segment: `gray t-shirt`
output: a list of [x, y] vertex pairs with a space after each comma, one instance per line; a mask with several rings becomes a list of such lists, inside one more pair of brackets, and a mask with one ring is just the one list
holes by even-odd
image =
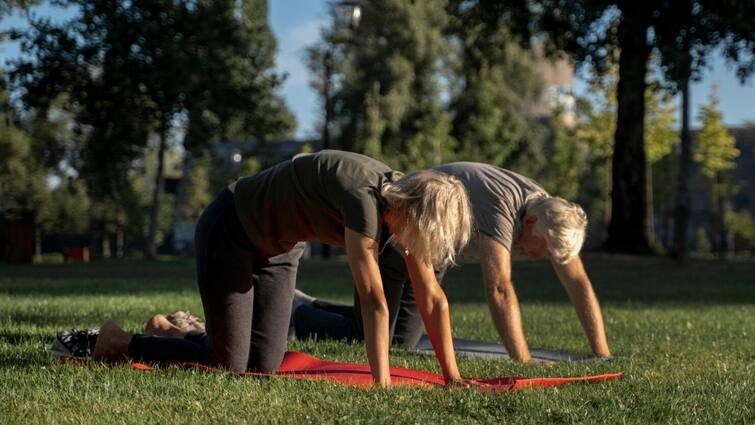
[[383, 205], [379, 192], [381, 185], [389, 179], [392, 171], [387, 165], [366, 156], [350, 152], [326, 150], [312, 154], [302, 154], [254, 175], [242, 178], [237, 182], [234, 193], [237, 214], [249, 238], [260, 254], [269, 257], [288, 251], [296, 242], [318, 239], [334, 246], [344, 246], [344, 228], [348, 228], [378, 241], [381, 229]]
[[[525, 214], [525, 205], [529, 200], [547, 195], [546, 191], [534, 181], [524, 176], [502, 168], [488, 164], [469, 162], [457, 162], [433, 167], [435, 169], [456, 177], [463, 183], [468, 192], [473, 210], [475, 230], [492, 238], [500, 243], [511, 252], [512, 246], [518, 239], [522, 228], [522, 221]], [[471, 252], [465, 253], [475, 255], [477, 242], [474, 237], [470, 244]]]

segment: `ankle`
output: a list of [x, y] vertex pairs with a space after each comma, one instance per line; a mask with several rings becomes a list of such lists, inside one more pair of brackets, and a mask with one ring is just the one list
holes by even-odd
[[125, 331], [115, 322], [109, 321], [102, 325], [93, 353], [93, 358], [97, 360], [108, 361], [114, 361], [123, 360], [123, 358], [128, 356], [128, 349], [133, 335]]

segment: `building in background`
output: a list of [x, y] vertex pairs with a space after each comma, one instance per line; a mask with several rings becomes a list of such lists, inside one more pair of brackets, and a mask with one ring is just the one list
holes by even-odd
[[533, 44], [532, 48], [535, 61], [535, 69], [543, 80], [544, 88], [541, 98], [538, 102], [528, 107], [528, 112], [534, 117], [546, 119], [551, 117], [556, 109], [560, 109], [564, 123], [568, 126], [576, 125], [576, 102], [573, 92], [574, 78], [574, 66], [568, 58], [562, 58], [555, 60], [551, 60], [545, 57], [542, 44]]

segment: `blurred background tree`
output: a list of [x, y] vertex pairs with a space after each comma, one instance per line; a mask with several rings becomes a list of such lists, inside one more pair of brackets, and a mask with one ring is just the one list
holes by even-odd
[[333, 145], [342, 149], [364, 152], [383, 160], [398, 169], [419, 168], [448, 159], [452, 146], [449, 136], [449, 119], [441, 104], [438, 77], [442, 60], [442, 31], [448, 20], [441, 0], [411, 2], [388, 0], [363, 2], [360, 23], [354, 27], [349, 20], [335, 19], [332, 27], [326, 29], [323, 39], [335, 47], [326, 47], [326, 52], [341, 62], [333, 71], [340, 74], [333, 77], [341, 82], [333, 91]]
[[714, 246], [719, 255], [723, 256], [731, 239], [727, 227], [726, 213], [731, 213], [731, 204], [730, 199], [738, 189], [736, 184], [728, 172], [736, 167], [734, 160], [741, 154], [735, 145], [735, 140], [723, 125], [722, 114], [718, 109], [719, 99], [715, 87], [707, 105], [700, 109], [699, 118], [703, 126], [696, 135], [696, 144], [693, 159], [700, 164], [700, 171], [711, 183], [711, 203], [714, 214], [713, 220], [715, 232], [715, 241]]
[[[606, 236], [607, 226], [611, 218], [612, 202], [612, 168], [614, 152], [613, 136], [616, 130], [618, 77], [618, 70], [615, 64], [602, 73], [594, 72], [588, 82], [588, 95], [577, 100], [577, 122], [573, 138], [586, 144], [587, 169], [583, 176], [582, 201], [593, 220], [593, 234], [604, 240]], [[657, 81], [651, 80], [646, 89], [644, 99], [646, 111], [644, 123], [646, 161], [649, 165], [646, 171], [647, 221], [650, 229], [648, 236], [653, 238], [654, 203], [658, 203], [661, 209], [665, 208], [671, 191], [668, 187], [668, 179], [662, 180], [657, 195], [654, 197], [653, 172], [654, 166], [670, 154], [678, 141], [675, 125], [676, 108], [672, 104], [672, 98]]]
[[492, 163], [532, 175], [544, 168], [544, 158], [537, 155], [547, 135], [546, 125], [538, 121], [528, 110], [543, 97], [544, 84], [541, 77], [535, 69], [535, 59], [528, 42], [508, 29], [508, 20], [490, 8], [498, 7], [492, 2], [471, 2], [454, 0], [448, 2], [447, 9], [450, 18], [446, 33], [448, 47], [446, 60], [450, 65], [448, 76], [450, 95], [449, 112], [452, 119], [451, 135], [456, 141], [454, 152], [456, 159]]
[[[651, 58], [654, 53], [664, 73], [664, 81], [670, 89], [681, 91], [685, 100], [689, 79], [696, 77], [714, 48], [722, 47], [725, 57], [737, 67], [738, 75], [744, 80], [755, 68], [755, 5], [751, 2], [722, 2], [683, 0], [638, 3], [626, 0], [582, 0], [540, 0], [518, 15], [521, 28], [529, 35], [531, 31], [547, 35], [547, 45], [551, 51], [565, 50], [577, 64], [588, 63], [603, 71], [618, 56], [617, 116], [612, 165], [612, 199], [611, 218], [605, 248], [612, 251], [646, 253], [650, 250], [650, 224], [647, 219], [647, 194], [644, 122], [646, 112], [643, 100]], [[682, 125], [682, 155], [679, 180], [680, 204], [688, 210], [687, 187], [689, 146], [688, 101], [684, 100]], [[677, 231], [686, 235], [686, 209], [676, 221]], [[526, 25], [534, 21], [534, 31]]]
[[8, 101], [8, 93], [5, 89], [0, 94], [0, 157], [4, 158], [0, 163], [0, 196], [3, 208], [7, 211], [23, 212], [28, 211], [36, 211], [44, 206], [46, 194], [46, 186], [44, 165], [35, 154], [35, 147], [30, 136], [23, 128], [22, 123]]
[[[376, 157], [399, 169], [410, 170], [458, 160], [488, 162], [531, 176], [553, 194], [583, 203], [591, 219], [591, 247], [601, 243], [610, 251], [650, 253], [657, 227], [667, 248], [672, 227], [676, 234], [671, 254], [684, 258], [687, 238], [702, 228], [716, 252], [751, 246], [748, 221], [736, 170], [713, 171], [714, 227], [692, 219], [695, 231], [689, 232], [689, 179], [698, 169], [741, 160], [719, 155], [732, 140], [721, 136], [722, 118], [707, 109], [699, 116], [707, 125], [693, 140], [689, 123], [689, 82], [698, 79], [714, 51], [722, 52], [744, 80], [755, 69], [755, 6], [749, 3], [672, 0], [639, 5], [625, 1], [514, 0], [510, 2], [439, 0], [420, 2], [349, 0], [328, 3], [330, 19], [305, 55], [322, 110], [319, 134], [322, 146], [357, 151]], [[6, 67], [12, 101], [3, 93], [0, 186], [3, 211], [35, 211], [37, 251], [49, 236], [87, 232], [94, 254], [119, 256], [142, 247], [149, 257], [168, 246], [180, 227], [188, 233], [200, 211], [229, 181], [277, 162], [275, 141], [290, 137], [297, 124], [279, 92], [286, 75], [275, 72], [276, 41], [269, 27], [267, 0], [140, 0], [136, 2], [55, 0], [73, 13], [63, 23], [28, 15], [30, 28], [10, 34], [20, 45], [22, 55]], [[574, 68], [585, 71], [588, 95], [574, 101], [542, 68], [566, 63], [571, 79]], [[0, 16], [34, 2], [0, 2]], [[681, 127], [677, 126], [673, 95], [681, 93]], [[298, 146], [309, 146], [301, 141], [283, 141]]]
[[[184, 172], [189, 175], [193, 156], [206, 154], [211, 143], [233, 137], [253, 137], [258, 140], [289, 134], [295, 126], [293, 116], [277, 93], [283, 77], [273, 72], [275, 43], [267, 23], [267, 2], [263, 0], [182, 2], [165, 0], [148, 0], [124, 3], [105, 0], [89, 1], [71, 0], [58, 3], [78, 12], [69, 22], [54, 24], [48, 19], [31, 18], [29, 31], [14, 33], [13, 38], [20, 42], [24, 56], [12, 63], [10, 75], [28, 113], [45, 119], [51, 109], [58, 109], [72, 116], [74, 136], [82, 141], [73, 172], [87, 181], [87, 192], [94, 205], [90, 208], [92, 237], [94, 250], [107, 255], [105, 246], [113, 229], [119, 235], [128, 220], [142, 220], [141, 215], [129, 216], [119, 209], [112, 210], [104, 205], [134, 205], [134, 199], [143, 199], [143, 190], [151, 191], [148, 226], [133, 236], [145, 239], [145, 252], [148, 257], [156, 256], [159, 231], [173, 219], [161, 224], [161, 217], [168, 217], [162, 206], [165, 156], [171, 142], [180, 132], [187, 153]], [[149, 185], [134, 185], [131, 176], [136, 169], [145, 170], [139, 164], [153, 136], [157, 142], [154, 181]], [[191, 188], [178, 193], [195, 193]], [[130, 229], [143, 228], [129, 225]]]

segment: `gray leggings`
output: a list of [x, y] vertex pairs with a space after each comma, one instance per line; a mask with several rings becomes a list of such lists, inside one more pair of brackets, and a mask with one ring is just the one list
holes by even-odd
[[247, 238], [236, 214], [232, 193], [226, 189], [203, 213], [198, 222], [195, 234], [197, 277], [206, 323], [207, 335], [190, 334], [184, 339], [138, 335], [133, 338], [129, 347], [131, 358], [151, 362], [183, 362], [190, 361], [222, 367], [235, 371], [272, 372], [278, 368], [285, 352], [294, 289], [299, 260], [305, 247], [304, 243], [298, 243], [289, 252], [269, 258], [260, 258]]
[[[380, 253], [379, 264], [383, 287], [389, 312], [389, 328], [391, 345], [408, 348], [415, 348], [424, 331], [424, 324], [417, 308], [404, 257], [399, 249], [393, 246], [386, 246]], [[353, 305], [338, 304], [318, 299], [311, 305], [301, 305], [295, 312], [294, 323], [297, 339], [309, 338], [362, 341], [364, 337], [359, 298], [355, 290]], [[436, 278], [441, 282], [446, 269], [436, 270]], [[381, 246], [388, 241], [384, 235]]]

